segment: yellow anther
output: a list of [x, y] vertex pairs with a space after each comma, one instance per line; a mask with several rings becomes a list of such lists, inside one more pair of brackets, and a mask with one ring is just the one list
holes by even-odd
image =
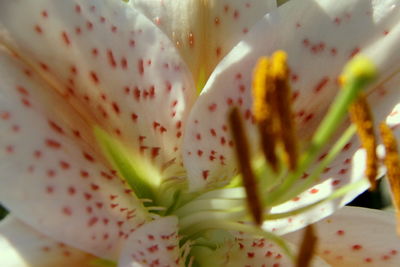
[[233, 138], [235, 142], [235, 146], [238, 164], [239, 165], [243, 181], [243, 184], [246, 191], [248, 207], [252, 215], [254, 220], [257, 225], [261, 225], [262, 221], [262, 217], [263, 211], [260, 194], [259, 195], [257, 183], [251, 165], [249, 148], [239, 110], [237, 108], [233, 108], [229, 115], [229, 120], [230, 126], [232, 133]]
[[275, 151], [275, 146], [278, 141], [277, 134], [277, 122], [275, 118], [277, 117], [277, 109], [275, 87], [271, 76], [270, 65], [270, 60], [265, 57], [259, 58], [259, 60], [254, 70], [253, 79], [253, 112], [255, 119], [258, 123], [261, 140], [261, 145], [264, 155], [274, 171], [278, 171], [278, 160]]
[[359, 55], [350, 61], [345, 67], [342, 74], [339, 78], [339, 82], [343, 85], [346, 83], [351, 82], [355, 80], [359, 80], [359, 81], [364, 83], [368, 83], [372, 80], [377, 76], [377, 71], [376, 67], [373, 62], [369, 59], [361, 55]]
[[296, 266], [299, 267], [305, 267], [310, 266], [312, 258], [315, 253], [318, 239], [317, 238], [314, 232], [314, 227], [313, 229], [312, 225], [308, 225], [305, 229], [303, 239], [300, 247], [298, 256], [297, 257]]
[[273, 54], [272, 58], [271, 69], [272, 75], [275, 79], [286, 80], [288, 79], [288, 75], [289, 73], [287, 65], [287, 55], [284, 51], [278, 50]]
[[277, 171], [278, 163], [276, 152], [277, 146], [281, 144], [283, 148], [290, 170], [294, 170], [297, 165], [298, 152], [297, 147], [297, 141], [295, 133], [295, 124], [292, 116], [291, 103], [291, 93], [289, 83], [289, 70], [287, 64], [287, 54], [283, 51], [276, 51], [270, 59], [263, 57], [259, 59], [254, 71], [253, 82], [253, 113], [258, 124], [262, 143], [263, 152], [267, 160], [275, 171]]
[[268, 109], [266, 100], [267, 90], [267, 86], [271, 86], [271, 82], [268, 76], [269, 70], [269, 59], [265, 57], [259, 58], [259, 60], [254, 70], [253, 77], [253, 84], [252, 88], [253, 96], [253, 112], [255, 119], [259, 122], [267, 120], [269, 110]]
[[371, 190], [376, 190], [376, 180], [378, 165], [377, 163], [378, 161], [376, 153], [376, 147], [377, 143], [376, 138], [374, 133], [373, 120], [372, 115], [367, 102], [365, 95], [361, 92], [356, 100], [351, 104], [349, 109], [350, 115], [352, 122], [356, 125], [359, 138], [363, 148], [365, 149], [367, 154], [366, 167], [365, 175], [366, 175], [371, 185]]
[[385, 154], [384, 163], [387, 169], [387, 176], [391, 190], [393, 203], [396, 211], [397, 223], [397, 233], [400, 237], [400, 160], [398, 150], [397, 142], [395, 137], [392, 131], [389, 126], [384, 123], [380, 123], [380, 132], [381, 136], [385, 149]]
[[271, 69], [272, 75], [276, 89], [276, 100], [278, 116], [277, 117], [279, 128], [279, 135], [285, 151], [290, 171], [291, 170], [295, 170], [297, 166], [298, 154], [297, 141], [294, 118], [293, 119], [292, 112], [291, 89], [289, 83], [289, 71], [287, 63], [287, 54], [283, 51], [277, 51], [272, 55]]

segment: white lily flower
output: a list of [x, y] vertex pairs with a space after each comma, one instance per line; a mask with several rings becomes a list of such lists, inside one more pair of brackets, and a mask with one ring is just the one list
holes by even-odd
[[[292, 263], [280, 236], [300, 229], [330, 215], [370, 186], [364, 175], [365, 155], [355, 137], [349, 140], [317, 180], [305, 179], [308, 173], [285, 180], [285, 170], [281, 174], [282, 187], [272, 175], [267, 177], [270, 188], [263, 189], [265, 214], [262, 229], [253, 227], [246, 208], [246, 195], [243, 187], [232, 182], [238, 174], [233, 140], [227, 118], [232, 107], [238, 106], [245, 120], [246, 131], [251, 138], [249, 148], [253, 155], [258, 155], [259, 137], [251, 112], [251, 92], [252, 72], [258, 58], [271, 55], [276, 50], [286, 50], [294, 92], [294, 109], [300, 141], [305, 153], [312, 137], [339, 88], [337, 80], [344, 65], [358, 52], [370, 59], [377, 68], [379, 80], [367, 90], [375, 118], [394, 126], [398, 124], [396, 88], [399, 78], [400, 1], [351, 0], [339, 3], [333, 0], [292, 0], [276, 9], [273, 1], [135, 1], [124, 3], [120, 1], [0, 0], [0, 171], [0, 202], [12, 213], [0, 225], [0, 262], [10, 266], [112, 265], [116, 262], [121, 266], [175, 266], [192, 264], [238, 266], [288, 266]], [[399, 245], [393, 234], [394, 222], [381, 213], [352, 208], [346, 208], [317, 224], [320, 242], [313, 265], [328, 264], [342, 266], [358, 263], [394, 267], [399, 260]], [[294, 234], [286, 237], [294, 246], [298, 245], [298, 237]], [[327, 152], [320, 151], [318, 167]], [[272, 174], [263, 167], [256, 169]]]

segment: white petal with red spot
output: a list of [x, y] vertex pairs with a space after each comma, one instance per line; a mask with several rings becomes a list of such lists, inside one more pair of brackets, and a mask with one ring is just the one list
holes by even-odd
[[[221, 63], [214, 72], [190, 115], [185, 136], [184, 147], [185, 165], [189, 173], [190, 185], [193, 190], [206, 187], [212, 187], [221, 182], [226, 182], [236, 173], [234, 156], [232, 148], [233, 144], [227, 125], [227, 111], [234, 106], [240, 106], [253, 147], [257, 147], [258, 140], [255, 129], [252, 125], [251, 100], [250, 88], [253, 68], [259, 57], [271, 55], [277, 48], [287, 51], [291, 75], [291, 81], [293, 90], [294, 112], [298, 126], [299, 138], [306, 144], [338, 90], [337, 78], [346, 62], [359, 51], [365, 51], [378, 66], [381, 80], [387, 79], [395, 70], [399, 61], [389, 59], [387, 55], [394, 54], [399, 44], [393, 41], [398, 38], [397, 23], [399, 15], [399, 1], [366, 1], [356, 0], [340, 2], [328, 0], [322, 1], [291, 1], [267, 15], [248, 33], [246, 37]], [[325, 172], [324, 177], [332, 179], [335, 184], [342, 186], [347, 183], [350, 170], [348, 164], [353, 153], [358, 147], [358, 143], [352, 142], [347, 144], [340, 156]], [[395, 96], [388, 94], [379, 101]], [[376, 86], [371, 89], [371, 93], [377, 91]], [[372, 53], [374, 46], [379, 50]], [[380, 49], [385, 46], [391, 50]]]
[[[400, 245], [398, 236], [396, 234], [396, 228], [394, 215], [388, 212], [381, 211], [362, 208], [349, 207], [345, 207], [333, 215], [316, 224], [316, 230], [318, 238], [318, 247], [317, 254], [333, 266], [389, 266], [397, 266], [400, 261]], [[288, 240], [298, 244], [301, 242], [302, 234], [302, 230], [285, 236]]]
[[[274, 243], [262, 238], [255, 238], [243, 233], [233, 233], [234, 239], [223, 241], [223, 245], [214, 250], [203, 248], [193, 248], [197, 260], [201, 266], [230, 266], [234, 267], [245, 266], [257, 266], [286, 267], [294, 266], [293, 261]], [[310, 266], [316, 267], [317, 266], [331, 266], [319, 257], [315, 256]], [[294, 245], [287, 243], [293, 250], [295, 254], [296, 249]]]
[[180, 255], [179, 249], [178, 226], [178, 221], [176, 217], [163, 217], [144, 225], [135, 231], [133, 235], [127, 240], [127, 244], [122, 251], [119, 261], [119, 267], [138, 266], [179, 266]]
[[94, 138], [91, 127], [86, 121], [80, 119], [79, 114], [66, 103], [65, 99], [43, 83], [41, 79], [28, 67], [0, 49], [0, 71], [1, 75], [0, 94], [0, 167], [1, 173], [0, 202], [10, 210], [17, 217], [35, 229], [57, 240], [105, 258], [116, 258], [121, 246], [132, 230], [147, 220], [147, 213], [142, 207], [141, 202], [136, 199], [114, 172], [106, 166], [93, 143]]
[[[307, 225], [318, 221], [334, 213], [338, 208], [342, 207], [366, 190], [369, 186], [369, 183], [366, 179], [364, 174], [365, 170], [365, 164], [366, 156], [364, 150], [359, 150], [354, 154], [349, 172], [348, 178], [345, 179], [349, 184], [358, 182], [361, 180], [365, 181], [360, 187], [354, 188], [349, 192], [341, 197], [318, 205], [313, 208], [299, 214], [276, 220], [268, 220], [264, 222], [263, 229], [274, 232], [276, 234], [280, 235], [295, 231], [302, 228]], [[314, 186], [298, 196], [280, 205], [274, 207], [268, 212], [271, 214], [277, 214], [292, 211], [306, 206], [315, 203], [328, 197], [333, 193], [335, 188], [340, 187], [341, 180], [330, 178]]]
[[256, 22], [264, 15], [268, 12], [276, 8], [276, 0], [223, 0], [201, 1], [196, 0], [176, 1], [142, 0], [133, 0], [129, 2], [136, 8], [145, 14], [169, 36], [181, 53], [184, 59], [193, 73], [195, 81], [199, 79], [200, 72], [204, 71], [203, 75], [207, 78], [214, 69], [217, 64], [245, 35]]
[[182, 132], [187, 113], [194, 100], [195, 92], [191, 75], [172, 43], [152, 22], [122, 1], [101, 1], [97, 0], [83, 1], [42, 0], [38, 1], [2, 1], [0, 8], [0, 25], [3, 33], [1, 40], [49, 80], [57, 90], [68, 96], [71, 103], [89, 118], [95, 121], [110, 133], [120, 138], [132, 151], [146, 153], [160, 168], [175, 161], [175, 167], [180, 168], [180, 149]]
[[96, 258], [88, 254], [55, 241], [37, 232], [33, 229], [19, 220], [10, 215], [0, 223], [0, 261], [2, 266], [13, 267], [23, 267], [36, 266], [47, 267], [58, 266], [62, 267], [75, 266], [88, 266]]

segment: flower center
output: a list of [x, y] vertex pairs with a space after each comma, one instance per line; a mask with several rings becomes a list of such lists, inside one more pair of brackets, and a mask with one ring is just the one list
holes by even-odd
[[[182, 247], [191, 247], [193, 253], [199, 253], [198, 247], [215, 251], [222, 243], [235, 239], [230, 231], [239, 231], [266, 238], [277, 243], [286, 253], [290, 254], [288, 247], [281, 238], [261, 228], [264, 221], [286, 218], [309, 210], [320, 204], [342, 196], [360, 186], [364, 186], [369, 181], [365, 179], [343, 187], [321, 200], [289, 212], [269, 214], [269, 210], [274, 207], [290, 200], [307, 190], [317, 182], [324, 169], [335, 159], [352, 136], [358, 131], [362, 145], [367, 151], [366, 173], [372, 188], [375, 188], [375, 180], [377, 173], [376, 141], [374, 136], [372, 119], [362, 90], [372, 81], [376, 74], [373, 64], [366, 59], [356, 58], [349, 63], [341, 77], [342, 88], [325, 117], [317, 129], [309, 145], [301, 154], [298, 150], [298, 143], [291, 105], [291, 93], [289, 83], [289, 69], [286, 63], [287, 55], [279, 50], [269, 58], [261, 58], [255, 67], [253, 83], [253, 111], [261, 141], [261, 153], [254, 158], [250, 154], [247, 139], [238, 108], [233, 108], [227, 118], [232, 132], [240, 174], [227, 186], [206, 192], [188, 193], [187, 184], [180, 179], [163, 179], [160, 173], [140, 158], [130, 155], [119, 142], [100, 129], [95, 128], [95, 134], [107, 158], [136, 194], [132, 196], [143, 200], [144, 206], [152, 217], [174, 215], [179, 218], [179, 232], [182, 238], [180, 243]], [[389, 173], [393, 173], [392, 177], [398, 177], [399, 161], [393, 158], [397, 154], [388, 130], [382, 125], [381, 130], [387, 152], [386, 163]], [[316, 160], [346, 116], [349, 106], [351, 116], [356, 127], [352, 125], [341, 135], [322, 160]], [[397, 196], [397, 207], [400, 207], [400, 186], [397, 178], [392, 183]], [[313, 168], [307, 179], [302, 179], [304, 173], [311, 168], [312, 164]]]

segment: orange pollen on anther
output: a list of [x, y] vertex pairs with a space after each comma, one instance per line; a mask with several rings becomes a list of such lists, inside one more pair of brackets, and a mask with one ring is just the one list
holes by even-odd
[[294, 119], [292, 115], [292, 100], [291, 91], [289, 83], [289, 70], [287, 64], [287, 56], [285, 52], [281, 51], [277, 51], [272, 55], [271, 59], [264, 57], [259, 59], [253, 74], [253, 111], [256, 121], [259, 125], [259, 130], [262, 142], [262, 147], [265, 157], [275, 171], [277, 170], [278, 162], [276, 154], [277, 146], [281, 144], [285, 153], [286, 160], [290, 170], [296, 169], [298, 157], [298, 149]]
[[252, 91], [253, 95], [253, 113], [258, 125], [259, 132], [261, 139], [261, 146], [265, 157], [275, 172], [278, 172], [278, 159], [276, 155], [275, 146], [279, 142], [279, 138], [277, 135], [277, 122], [275, 118], [277, 117], [277, 109], [275, 87], [272, 81], [272, 78], [270, 74], [270, 62], [268, 58], [262, 56], [259, 60], [254, 70]]
[[235, 144], [236, 153], [238, 165], [239, 165], [243, 181], [244, 186], [246, 191], [248, 207], [252, 215], [254, 220], [257, 225], [261, 225], [262, 221], [262, 215], [263, 213], [260, 195], [258, 191], [257, 181], [253, 172], [251, 164], [249, 148], [242, 121], [239, 110], [237, 108], [233, 108], [229, 114], [229, 122]]
[[367, 157], [365, 174], [367, 177], [371, 185], [371, 190], [376, 190], [376, 180], [378, 165], [378, 161], [376, 153], [376, 149], [377, 143], [376, 138], [374, 133], [373, 120], [371, 112], [368, 104], [365, 95], [361, 93], [355, 102], [352, 103], [349, 108], [350, 115], [352, 122], [356, 125], [359, 138], [363, 148], [366, 150]]
[[400, 160], [398, 151], [397, 146], [397, 142], [395, 137], [392, 131], [388, 125], [384, 123], [380, 123], [380, 132], [382, 141], [385, 148], [385, 152], [384, 163], [387, 169], [387, 176], [391, 190], [393, 203], [396, 211], [397, 223], [397, 233], [400, 237]]
[[292, 115], [292, 100], [291, 89], [289, 83], [290, 75], [287, 63], [287, 54], [282, 51], [278, 51], [273, 54], [272, 59], [271, 71], [274, 78], [274, 82], [276, 86], [276, 97], [280, 122], [280, 134], [289, 165], [289, 170], [295, 170], [297, 166], [298, 154], [298, 147], [296, 134], [294, 117]]

